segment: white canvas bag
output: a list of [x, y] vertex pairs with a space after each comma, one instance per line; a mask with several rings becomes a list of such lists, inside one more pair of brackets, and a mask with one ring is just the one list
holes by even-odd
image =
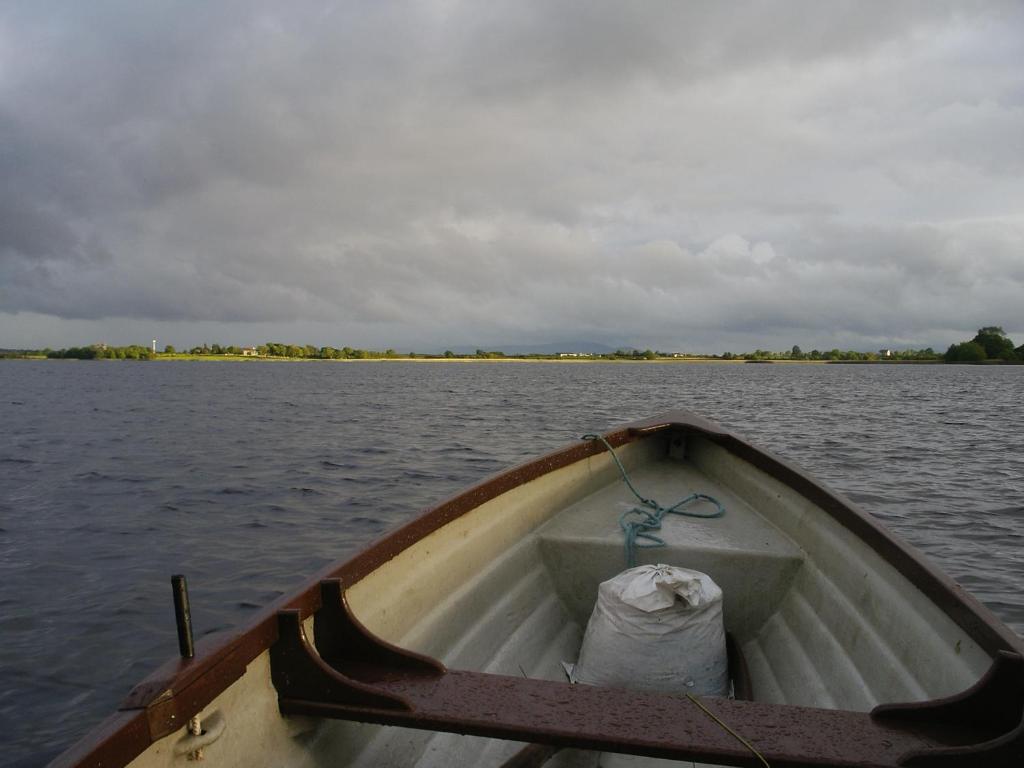
[[690, 693], [706, 695], [727, 695], [729, 686], [727, 657], [722, 612], [722, 591], [708, 575], [696, 571], [665, 565], [646, 565], [627, 570], [600, 585], [597, 600], [583, 639], [579, 660], [571, 674], [573, 682], [674, 693]]

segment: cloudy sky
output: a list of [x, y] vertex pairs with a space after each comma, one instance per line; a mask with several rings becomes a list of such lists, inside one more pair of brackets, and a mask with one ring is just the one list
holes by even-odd
[[1024, 2], [645, 2], [548, 0], [391, 2], [144, 0], [5, 0], [0, 6], [0, 347], [117, 343], [290, 342], [420, 350], [577, 341], [692, 351], [804, 348], [944, 347], [994, 323], [1024, 343]]

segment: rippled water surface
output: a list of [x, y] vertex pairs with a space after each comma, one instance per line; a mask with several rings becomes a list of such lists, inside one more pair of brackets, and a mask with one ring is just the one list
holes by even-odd
[[135, 682], [177, 651], [168, 576], [179, 571], [188, 574], [197, 636], [225, 629], [416, 511], [509, 465], [596, 431], [682, 405], [721, 423], [803, 467], [877, 516], [974, 593], [1019, 633], [1024, 633], [1024, 418], [1024, 367], [542, 363], [290, 363], [3, 361], [0, 365], [0, 722], [5, 759], [39, 765], [112, 711]]

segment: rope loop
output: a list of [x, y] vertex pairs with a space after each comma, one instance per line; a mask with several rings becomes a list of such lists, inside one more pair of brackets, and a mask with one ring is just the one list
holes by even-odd
[[[596, 434], [586, 434], [580, 439], [600, 442], [607, 449], [618, 469], [626, 485], [641, 504], [622, 512], [619, 518], [619, 524], [624, 534], [625, 555], [628, 568], [636, 566], [636, 549], [661, 547], [666, 545], [665, 541], [653, 532], [661, 529], [664, 516], [670, 514], [705, 519], [717, 518], [725, 514], [725, 507], [715, 498], [707, 494], [694, 492], [670, 506], [664, 507], [655, 500], [641, 495], [632, 482], [625, 468], [613, 448], [604, 437]], [[699, 512], [686, 509], [689, 505], [700, 501], [709, 502], [715, 506], [715, 511]]]

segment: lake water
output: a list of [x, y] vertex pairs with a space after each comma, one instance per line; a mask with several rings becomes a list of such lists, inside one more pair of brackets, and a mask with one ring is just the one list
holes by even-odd
[[112, 711], [134, 684], [177, 651], [169, 579], [172, 572], [188, 574], [197, 637], [233, 626], [313, 574], [421, 509], [494, 472], [593, 432], [676, 407], [689, 407], [795, 462], [878, 517], [976, 595], [1018, 633], [1024, 633], [1024, 419], [1024, 367], [550, 363], [299, 363], [0, 361], [0, 723], [5, 759], [27, 766], [43, 763]]

